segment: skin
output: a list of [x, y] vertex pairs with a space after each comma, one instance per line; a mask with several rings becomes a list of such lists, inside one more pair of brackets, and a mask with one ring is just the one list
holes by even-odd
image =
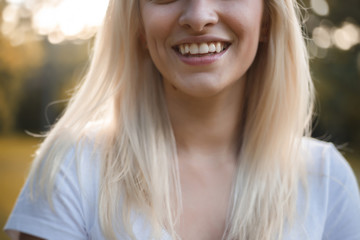
[[[225, 223], [236, 162], [238, 141], [241, 130], [241, 120], [246, 73], [254, 60], [261, 37], [262, 28], [263, 0], [141, 0], [140, 6], [144, 30], [143, 34], [150, 56], [163, 78], [166, 99], [177, 144], [183, 202], [183, 212], [176, 230], [180, 237], [185, 240], [218, 240], [222, 238], [225, 228]], [[220, 38], [231, 43], [225, 54], [216, 61], [209, 64], [195, 66], [184, 63], [179, 57], [173, 47], [184, 39], [191, 39], [195, 41], [200, 37]]]

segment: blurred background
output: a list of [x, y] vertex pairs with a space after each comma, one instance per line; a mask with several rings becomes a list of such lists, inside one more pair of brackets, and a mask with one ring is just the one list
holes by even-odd
[[[80, 80], [86, 68], [93, 38], [103, 18], [107, 5], [107, 0], [0, 0], [0, 193], [0, 227], [3, 227], [24, 181], [31, 162], [32, 156], [41, 139], [30, 137], [27, 133], [43, 133], [54, 123], [66, 104], [72, 90]], [[302, 4], [304, 8], [304, 29], [308, 37], [308, 48], [311, 58], [311, 70], [317, 91], [317, 102], [313, 136], [320, 139], [334, 142], [341, 150], [352, 166], [359, 180], [360, 176], [360, 14], [360, 0], [305, 0]], [[9, 239], [1, 231], [0, 239]]]

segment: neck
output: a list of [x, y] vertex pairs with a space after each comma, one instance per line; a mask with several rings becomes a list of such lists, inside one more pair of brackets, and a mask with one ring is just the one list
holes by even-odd
[[216, 161], [223, 161], [230, 158], [235, 160], [237, 155], [239, 140], [239, 133], [241, 129], [241, 117], [243, 102], [243, 95], [245, 83], [244, 79], [241, 79], [225, 90], [215, 96], [198, 98], [187, 95], [175, 89], [170, 85], [165, 84], [166, 99], [169, 111], [169, 114], [176, 141], [179, 158], [192, 159], [200, 159]]

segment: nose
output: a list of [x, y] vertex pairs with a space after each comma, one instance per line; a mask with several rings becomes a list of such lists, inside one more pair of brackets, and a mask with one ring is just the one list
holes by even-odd
[[183, 27], [190, 29], [197, 32], [202, 32], [208, 27], [214, 25], [218, 22], [218, 17], [213, 1], [205, 0], [188, 0], [184, 7], [184, 9], [179, 19], [179, 24]]

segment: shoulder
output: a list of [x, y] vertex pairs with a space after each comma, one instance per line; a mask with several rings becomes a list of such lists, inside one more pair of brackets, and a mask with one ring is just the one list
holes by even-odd
[[334, 184], [339, 184], [343, 186], [348, 182], [356, 182], [356, 179], [352, 169], [349, 164], [340, 152], [336, 148], [332, 143], [325, 142], [318, 140], [310, 138], [304, 138], [302, 142], [302, 151], [306, 160], [307, 169], [307, 173], [311, 176], [316, 176], [321, 177], [330, 182]]
[[335, 191], [339, 191], [343, 192], [357, 190], [358, 188], [356, 179], [353, 171], [349, 164], [339, 151], [336, 148], [332, 143], [325, 142], [310, 138], [304, 138], [302, 142], [302, 153], [306, 163], [306, 171], [309, 189], [314, 190], [313, 188], [317, 187], [318, 192], [329, 194]]
[[[307, 209], [306, 226], [307, 224], [308, 233], [319, 234], [323, 235], [315, 236], [324, 239], [360, 239], [360, 231], [359, 227], [360, 217], [360, 199], [359, 190], [356, 178], [349, 164], [332, 143], [328, 143], [313, 139], [305, 138], [302, 143], [303, 152], [306, 159], [307, 171], [307, 186], [306, 190], [307, 194], [300, 194], [300, 211]], [[317, 228], [316, 232], [313, 228]]]
[[[50, 201], [47, 200], [47, 195], [39, 194], [33, 191], [41, 180], [41, 176], [36, 176], [37, 178], [32, 185], [29, 180], [27, 180], [18, 198], [15, 206], [6, 224], [5, 229], [9, 235], [16, 239], [20, 231], [21, 232], [47, 239], [83, 239], [92, 232], [97, 223], [98, 192], [99, 186], [100, 162], [98, 151], [94, 151], [94, 144], [89, 137], [81, 144], [74, 144], [63, 153], [55, 156], [63, 158], [59, 164], [58, 169], [55, 173], [53, 189], [52, 188]], [[57, 161], [52, 161], [51, 156], [45, 161], [41, 162], [40, 169], [54, 169], [55, 167], [49, 167], [45, 164], [55, 165]], [[50, 184], [45, 182], [45, 187]]]

